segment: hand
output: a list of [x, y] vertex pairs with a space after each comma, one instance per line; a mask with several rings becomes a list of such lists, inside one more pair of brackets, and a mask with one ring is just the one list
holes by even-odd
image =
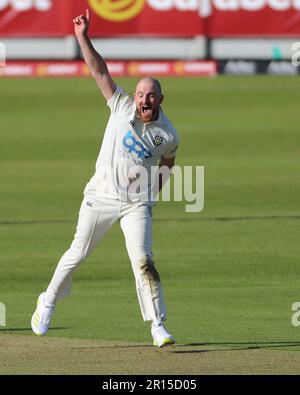
[[82, 14], [74, 19], [73, 20], [74, 26], [74, 30], [77, 37], [87, 34], [89, 28], [90, 20], [89, 10], [87, 8], [86, 13], [86, 15]]

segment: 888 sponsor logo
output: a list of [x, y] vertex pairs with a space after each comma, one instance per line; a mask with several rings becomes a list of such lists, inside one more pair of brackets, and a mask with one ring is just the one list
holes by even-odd
[[152, 156], [151, 152], [144, 147], [140, 142], [136, 140], [131, 131], [128, 131], [124, 137], [123, 139], [123, 143], [124, 147], [128, 150], [129, 153], [134, 152], [138, 157], [139, 158], [144, 159], [151, 158]]

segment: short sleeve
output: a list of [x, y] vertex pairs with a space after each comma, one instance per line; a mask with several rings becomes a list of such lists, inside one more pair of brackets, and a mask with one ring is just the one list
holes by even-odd
[[134, 112], [134, 102], [133, 100], [121, 87], [117, 86], [116, 90], [113, 95], [107, 102], [107, 104], [110, 109], [112, 114], [115, 115], [119, 115], [124, 114], [124, 115], [132, 113], [133, 110]]
[[179, 139], [178, 135], [175, 130], [175, 132], [174, 137], [172, 141], [167, 145], [166, 149], [162, 155], [163, 157], [168, 159], [176, 156], [176, 152], [178, 148], [179, 144]]

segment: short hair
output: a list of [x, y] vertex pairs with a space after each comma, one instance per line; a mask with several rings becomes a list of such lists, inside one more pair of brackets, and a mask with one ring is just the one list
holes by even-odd
[[155, 87], [156, 92], [161, 96], [162, 96], [162, 88], [160, 83], [156, 78], [150, 77], [146, 77], [142, 79], [138, 82], [137, 86], [138, 85], [143, 81], [146, 82], [152, 82]]

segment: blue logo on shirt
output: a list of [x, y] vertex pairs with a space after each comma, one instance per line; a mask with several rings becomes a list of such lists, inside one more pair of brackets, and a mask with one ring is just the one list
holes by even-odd
[[136, 140], [131, 131], [128, 131], [124, 137], [123, 140], [123, 144], [127, 149], [130, 153], [133, 152], [140, 158], [144, 159], [151, 158], [152, 156], [151, 152], [146, 149], [140, 142]]

